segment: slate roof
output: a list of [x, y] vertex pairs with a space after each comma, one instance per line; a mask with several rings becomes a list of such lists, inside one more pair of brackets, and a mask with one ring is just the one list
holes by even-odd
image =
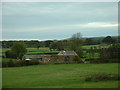
[[32, 58], [30, 59], [35, 58], [43, 58], [39, 55], [25, 55], [23, 56], [27, 59]]
[[62, 51], [57, 54], [59, 55], [75, 55], [76, 57], [77, 53], [74, 51]]

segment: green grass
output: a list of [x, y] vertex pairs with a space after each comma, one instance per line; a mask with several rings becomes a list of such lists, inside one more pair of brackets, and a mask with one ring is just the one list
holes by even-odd
[[85, 58], [84, 59], [94, 58], [98, 59], [96, 58], [100, 58], [100, 54], [98, 53], [94, 53], [94, 55], [93, 55], [89, 53], [85, 53], [84, 51], [83, 55]]
[[36, 54], [47, 53], [59, 53], [59, 51], [47, 51], [45, 52], [27, 52], [27, 54]]
[[34, 51], [38, 51], [36, 52], [40, 51], [44, 51], [42, 52], [49, 51], [51, 50], [47, 47], [42, 47], [38, 49], [36, 48], [27, 48], [27, 49], [29, 52]]
[[[42, 53], [46, 53], [44, 52], [49, 53], [58, 53], [60, 51], [49, 51], [51, 50], [47, 47], [42, 47], [38, 49], [36, 48], [27, 48], [27, 52], [28, 50], [27, 54], [31, 54]], [[97, 47], [98, 49], [99, 45], [85, 45], [87, 46], [82, 46], [84, 50], [85, 49], [90, 49], [92, 47]], [[4, 48], [0, 49], [0, 51], [2, 51], [0, 54], [1, 57], [2, 55], [5, 56], [5, 51], [10, 50], [10, 48]]]
[[84, 49], [91, 49], [89, 48], [93, 47], [99, 48], [99, 45], [86, 45], [81, 47]]
[[1, 69], [3, 70], [3, 88], [117, 88], [118, 86], [118, 81], [109, 81], [91, 82], [87, 82], [84, 80], [86, 76], [88, 76], [92, 74], [99, 73], [105, 73], [118, 74], [118, 64], [114, 63], [111, 63], [107, 64], [68, 64], [50, 65], [43, 65], [29, 66], [19, 67], [9, 68], [5, 68]]
[[[50, 51], [50, 49], [46, 47], [43, 47], [38, 49], [36, 48], [27, 48], [27, 54], [32, 54], [45, 53], [59, 53], [59, 51]], [[0, 56], [5, 56], [5, 51], [10, 50], [10, 48], [2, 48], [4, 49], [0, 49], [2, 52], [1, 51]]]

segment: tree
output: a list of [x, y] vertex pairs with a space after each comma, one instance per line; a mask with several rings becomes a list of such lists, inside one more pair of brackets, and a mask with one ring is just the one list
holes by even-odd
[[15, 42], [12, 47], [11, 50], [15, 52], [17, 56], [17, 58], [21, 59], [23, 55], [27, 52], [26, 45], [25, 46], [24, 42]]
[[108, 36], [106, 37], [101, 41], [104, 43], [110, 44], [115, 43], [116, 40], [111, 37], [112, 36]]
[[111, 59], [115, 58], [119, 59], [120, 57], [120, 44], [118, 43], [119, 44], [114, 44], [108, 48], [108, 53], [110, 54], [110, 58], [113, 58]]
[[81, 48], [82, 43], [81, 34], [79, 33], [75, 33], [77, 34], [73, 34], [72, 38], [70, 38], [70, 40], [68, 42], [68, 50], [74, 50], [81, 58], [82, 54], [82, 46]]
[[11, 50], [7, 50], [6, 52], [5, 50], [5, 54], [6, 58], [17, 58], [16, 52], [15, 52]]
[[50, 44], [54, 41], [50, 40], [46, 40], [45, 42], [44, 40], [45, 47], [50, 47]]
[[94, 38], [87, 38], [84, 43], [86, 44], [84, 45], [93, 45], [97, 43], [92, 39]]
[[53, 49], [56, 50], [54, 49], [60, 50], [64, 50], [64, 45], [63, 41], [56, 41], [50, 44], [50, 48], [51, 50]]

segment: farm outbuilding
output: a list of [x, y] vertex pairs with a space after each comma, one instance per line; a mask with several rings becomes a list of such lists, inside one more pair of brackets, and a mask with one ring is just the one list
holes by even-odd
[[43, 58], [39, 55], [24, 55], [23, 58], [25, 60], [29, 60], [36, 59], [40, 59]]
[[50, 54], [48, 55], [49, 54], [45, 55], [46, 54], [42, 55], [41, 54], [35, 55], [25, 55], [23, 56], [23, 60], [27, 60], [25, 61], [30, 60], [37, 60], [41, 63], [46, 64], [54, 64], [67, 63], [72, 63], [76, 62], [75, 58], [78, 57], [77, 53], [73, 51], [62, 51], [57, 54], [55, 55]]

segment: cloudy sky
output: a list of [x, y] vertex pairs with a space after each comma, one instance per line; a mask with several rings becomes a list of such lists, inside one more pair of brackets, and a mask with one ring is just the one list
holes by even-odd
[[70, 2], [72, 3], [68, 2], [36, 2], [38, 3], [32, 2], [9, 2], [11, 3], [5, 2], [2, 5], [2, 12], [3, 10], [2, 16], [3, 14], [2, 21], [2, 30], [3, 28], [2, 37], [4, 39], [37, 39], [41, 40], [52, 39], [63, 39], [71, 37], [73, 33], [81, 32], [82, 36], [84, 37], [88, 37], [105, 36], [109, 35], [113, 36], [118, 35], [118, 3], [116, 2], [90, 2], [74, 2], [76, 3]]

